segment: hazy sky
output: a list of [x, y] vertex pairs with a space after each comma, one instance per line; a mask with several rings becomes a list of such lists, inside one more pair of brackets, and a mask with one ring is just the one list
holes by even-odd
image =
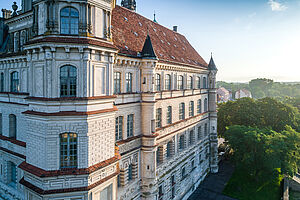
[[[153, 20], [153, 12], [156, 11], [158, 23], [170, 28], [174, 25], [178, 25], [178, 31], [189, 39], [190, 42], [204, 59], [209, 63], [210, 52], [213, 52], [215, 62], [219, 70], [218, 75], [218, 80], [233, 81], [241, 81], [245, 82], [258, 77], [264, 77], [273, 79], [276, 81], [300, 81], [300, 0], [137, 0], [137, 12]], [[0, 4], [0, 8], [9, 8], [12, 4], [13, 0], [1, 0]]]

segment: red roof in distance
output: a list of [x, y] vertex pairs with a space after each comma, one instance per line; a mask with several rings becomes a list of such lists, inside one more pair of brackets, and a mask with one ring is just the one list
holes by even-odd
[[207, 68], [207, 64], [204, 60], [191, 45], [188, 41], [184, 36], [146, 18], [130, 10], [120, 6], [116, 6], [112, 13], [112, 31], [113, 41], [114, 45], [118, 47], [120, 51], [119, 53], [131, 56], [138, 57], [143, 48], [147, 35], [148, 33], [151, 39], [154, 51], [158, 59], [162, 61], [181, 64]]

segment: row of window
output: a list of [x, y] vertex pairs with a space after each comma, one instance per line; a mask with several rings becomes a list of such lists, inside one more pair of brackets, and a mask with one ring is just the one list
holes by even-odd
[[[186, 88], [184, 85], [184, 76], [180, 75], [178, 75], [177, 78], [177, 84], [174, 84], [177, 86], [177, 90], [190, 89], [201, 89], [201, 79], [200, 77], [196, 77], [196, 84], [194, 87], [194, 80], [193, 76], [188, 76], [187, 80], [186, 81]], [[155, 90], [157, 91], [161, 91], [163, 90], [161, 85], [162, 81], [161, 75], [160, 74], [156, 74], [155, 79]], [[172, 90], [172, 79], [171, 75], [167, 74], [165, 77], [165, 85], [164, 89], [167, 90]], [[207, 82], [206, 77], [203, 77], [203, 81], [202, 88], [207, 88]]]
[[[72, 66], [64, 66], [60, 68], [60, 96], [63, 97], [75, 97], [76, 95], [76, 87], [77, 75], [77, 71], [76, 67]], [[15, 71], [11, 73], [10, 74], [10, 92], [20, 92], [20, 85], [19, 72]], [[5, 89], [4, 84], [5, 80], [4, 79], [4, 74], [2, 71], [0, 74], [0, 92], [4, 92]]]
[[[162, 126], [162, 108], [157, 108], [156, 111], [156, 128], [161, 128]], [[179, 120], [181, 120], [185, 119], [185, 103], [180, 103], [179, 106]], [[167, 124], [172, 124], [172, 106], [168, 106], [167, 109], [167, 117], [166, 115]], [[194, 101], [190, 101], [189, 104], [189, 117], [193, 117], [194, 115]], [[202, 101], [200, 98], [197, 102], [197, 114], [201, 114], [202, 113]], [[207, 98], [205, 98], [204, 103], [204, 109], [203, 111], [206, 112], [208, 111], [208, 102]]]
[[[166, 153], [163, 146], [159, 146], [156, 153], [156, 160], [158, 164], [163, 163], [164, 159], [167, 158], [167, 159], [175, 155], [175, 146], [173, 141], [169, 141], [166, 146]], [[178, 141], [178, 151], [182, 151], [183, 150], [189, 145], [190, 146], [194, 145], [196, 141], [196, 137], [194, 129], [188, 132], [190, 133], [189, 134], [188, 141], [187, 140], [187, 136], [184, 134], [180, 135]], [[207, 137], [208, 133], [208, 125], [209, 124], [205, 123], [204, 128], [204, 135], [202, 135], [202, 126], [199, 126], [197, 129], [197, 138], [199, 142], [203, 137]]]
[[[17, 120], [15, 115], [14, 114], [10, 114], [9, 117], [9, 133], [8, 137], [14, 139], [18, 138], [17, 137]], [[4, 134], [3, 133], [3, 117], [1, 112], [0, 114], [0, 135]]]
[[[116, 118], [115, 125], [115, 133], [116, 141], [124, 140], [123, 139], [123, 125], [124, 117], [122, 116], [120, 116]], [[134, 135], [134, 116], [133, 114], [129, 114], [128, 116], [127, 114], [127, 138], [133, 137]]]

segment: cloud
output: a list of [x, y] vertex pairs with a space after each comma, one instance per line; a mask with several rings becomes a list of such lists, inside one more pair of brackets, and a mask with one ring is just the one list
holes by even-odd
[[274, 11], [285, 11], [288, 7], [279, 2], [278, 2], [275, 0], [269, 0], [268, 3], [270, 6], [273, 12]]

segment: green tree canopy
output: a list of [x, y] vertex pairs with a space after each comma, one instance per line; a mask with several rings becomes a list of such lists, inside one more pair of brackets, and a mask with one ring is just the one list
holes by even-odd
[[296, 118], [297, 114], [297, 110], [290, 106], [271, 98], [267, 98], [256, 100], [249, 98], [243, 98], [235, 101], [231, 101], [224, 103], [218, 104], [218, 132], [220, 136], [223, 136], [226, 130], [226, 127], [234, 125], [242, 125], [263, 128], [267, 127], [279, 132], [285, 129], [285, 126], [288, 125], [294, 128], [297, 128], [297, 120]]

